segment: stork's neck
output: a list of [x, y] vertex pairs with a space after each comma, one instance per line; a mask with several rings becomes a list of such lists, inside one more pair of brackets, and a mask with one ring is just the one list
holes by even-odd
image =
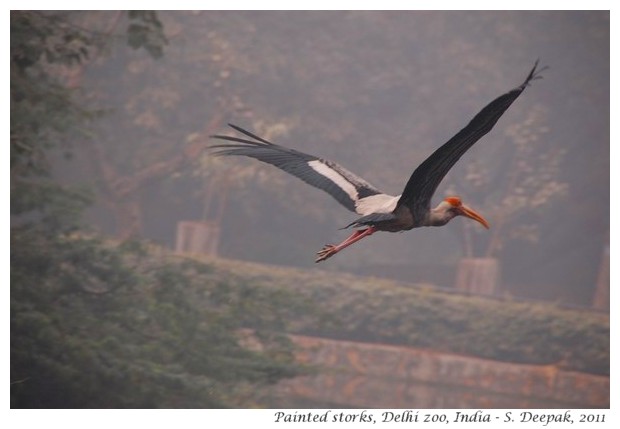
[[443, 201], [435, 208], [431, 209], [429, 213], [425, 222], [425, 226], [442, 226], [446, 224], [451, 220], [458, 215], [452, 209], [452, 205], [444, 201]]

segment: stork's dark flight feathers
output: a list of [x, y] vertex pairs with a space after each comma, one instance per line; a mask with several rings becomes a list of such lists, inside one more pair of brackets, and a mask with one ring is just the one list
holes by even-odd
[[215, 155], [238, 155], [250, 157], [275, 166], [328, 193], [348, 209], [363, 216], [348, 225], [365, 229], [356, 230], [347, 240], [338, 245], [326, 245], [318, 254], [317, 262], [327, 259], [342, 249], [379, 230], [394, 232], [425, 226], [442, 226], [456, 216], [462, 215], [478, 221], [488, 229], [488, 223], [482, 216], [463, 204], [459, 197], [447, 197], [435, 208], [431, 210], [431, 199], [438, 186], [448, 172], [467, 150], [483, 136], [489, 132], [504, 113], [532, 81], [541, 78], [540, 72], [546, 68], [537, 69], [538, 60], [521, 85], [495, 99], [485, 107], [460, 131], [425, 160], [412, 174], [400, 196], [392, 196], [384, 193], [363, 179], [334, 162], [274, 144], [238, 126], [229, 124], [234, 129], [248, 138], [220, 135], [215, 135], [211, 137], [230, 142], [209, 147], [218, 149]]
[[211, 136], [215, 138], [234, 142], [237, 144], [225, 144], [209, 146], [213, 148], [221, 148], [215, 155], [239, 155], [251, 157], [277, 167], [299, 178], [309, 184], [325, 191], [331, 195], [349, 210], [364, 214], [356, 209], [356, 203], [361, 199], [382, 193], [375, 187], [336, 163], [274, 144], [253, 134], [233, 124], [229, 124], [232, 128], [253, 139], [254, 141], [242, 138], [222, 135]]

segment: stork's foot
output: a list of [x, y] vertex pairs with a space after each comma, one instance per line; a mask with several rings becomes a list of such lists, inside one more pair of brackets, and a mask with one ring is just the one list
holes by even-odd
[[315, 263], [317, 263], [325, 260], [337, 253], [338, 251], [335, 245], [328, 244], [323, 247], [318, 253], [317, 251], [317, 260], [316, 258]]
[[357, 230], [349, 237], [343, 242], [338, 245], [325, 245], [317, 254], [318, 258], [314, 261], [317, 263], [325, 260], [347, 247], [367, 236], [371, 235], [376, 231], [375, 227], [371, 226], [361, 230]]

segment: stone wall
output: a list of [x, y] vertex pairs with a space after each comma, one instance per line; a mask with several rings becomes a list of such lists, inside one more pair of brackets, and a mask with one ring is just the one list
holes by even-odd
[[609, 408], [609, 377], [560, 370], [552, 365], [547, 366], [514, 364], [397, 346], [351, 342], [301, 336], [292, 336], [293, 340], [299, 348], [298, 360], [309, 365], [315, 365], [322, 368], [316, 375], [301, 377], [281, 383], [277, 389], [287, 398], [292, 407], [295, 401], [290, 398], [299, 398], [304, 408], [311, 408], [313, 401], [321, 407], [406, 408]]

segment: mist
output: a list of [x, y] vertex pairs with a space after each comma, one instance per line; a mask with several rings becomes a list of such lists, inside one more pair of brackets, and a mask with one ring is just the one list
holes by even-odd
[[[455, 262], [464, 255], [467, 233], [473, 245], [472, 256], [485, 256], [495, 225], [501, 223], [500, 246], [491, 252], [501, 260], [501, 294], [589, 306], [609, 235], [609, 15], [602, 12], [241, 12], [163, 12], [160, 16], [170, 40], [161, 59], [153, 60], [140, 53], [111, 56], [86, 68], [82, 85], [91, 92], [97, 105], [109, 110], [98, 130], [97, 142], [122, 177], [129, 177], [160, 161], [181, 154], [192, 135], [211, 145], [205, 132], [214, 117], [221, 117], [210, 133], [227, 133], [226, 121], [239, 125], [282, 145], [337, 162], [386, 192], [398, 196], [415, 167], [465, 125], [489, 101], [520, 84], [536, 60], [550, 68], [524, 92], [493, 129], [458, 162], [437, 190], [434, 203], [454, 192], [490, 219], [491, 231], [477, 230], [460, 218], [441, 229], [418, 229], [405, 234], [377, 234], [316, 268], [453, 286]], [[338, 230], [355, 218], [327, 195], [270, 166], [244, 159], [224, 159], [215, 169], [204, 150], [200, 161], [179, 166], [162, 181], [138, 190], [140, 226], [136, 234], [173, 248], [179, 220], [207, 220], [205, 188], [220, 175], [233, 176], [226, 184], [212, 185], [227, 195], [220, 215], [221, 235], [217, 253], [224, 257], [314, 269], [314, 254], [324, 243], [341, 241], [347, 232]], [[101, 204], [92, 211], [93, 224], [112, 235], [123, 228]], [[523, 209], [504, 200], [537, 199], [544, 199]], [[500, 213], [502, 204], [512, 204], [516, 212], [506, 222]], [[90, 166], [72, 177], [79, 182], [92, 181]], [[518, 156], [523, 172], [510, 170]], [[519, 141], [529, 146], [519, 154]], [[109, 15], [101, 14], [102, 27]], [[517, 185], [508, 179], [517, 174]]]

